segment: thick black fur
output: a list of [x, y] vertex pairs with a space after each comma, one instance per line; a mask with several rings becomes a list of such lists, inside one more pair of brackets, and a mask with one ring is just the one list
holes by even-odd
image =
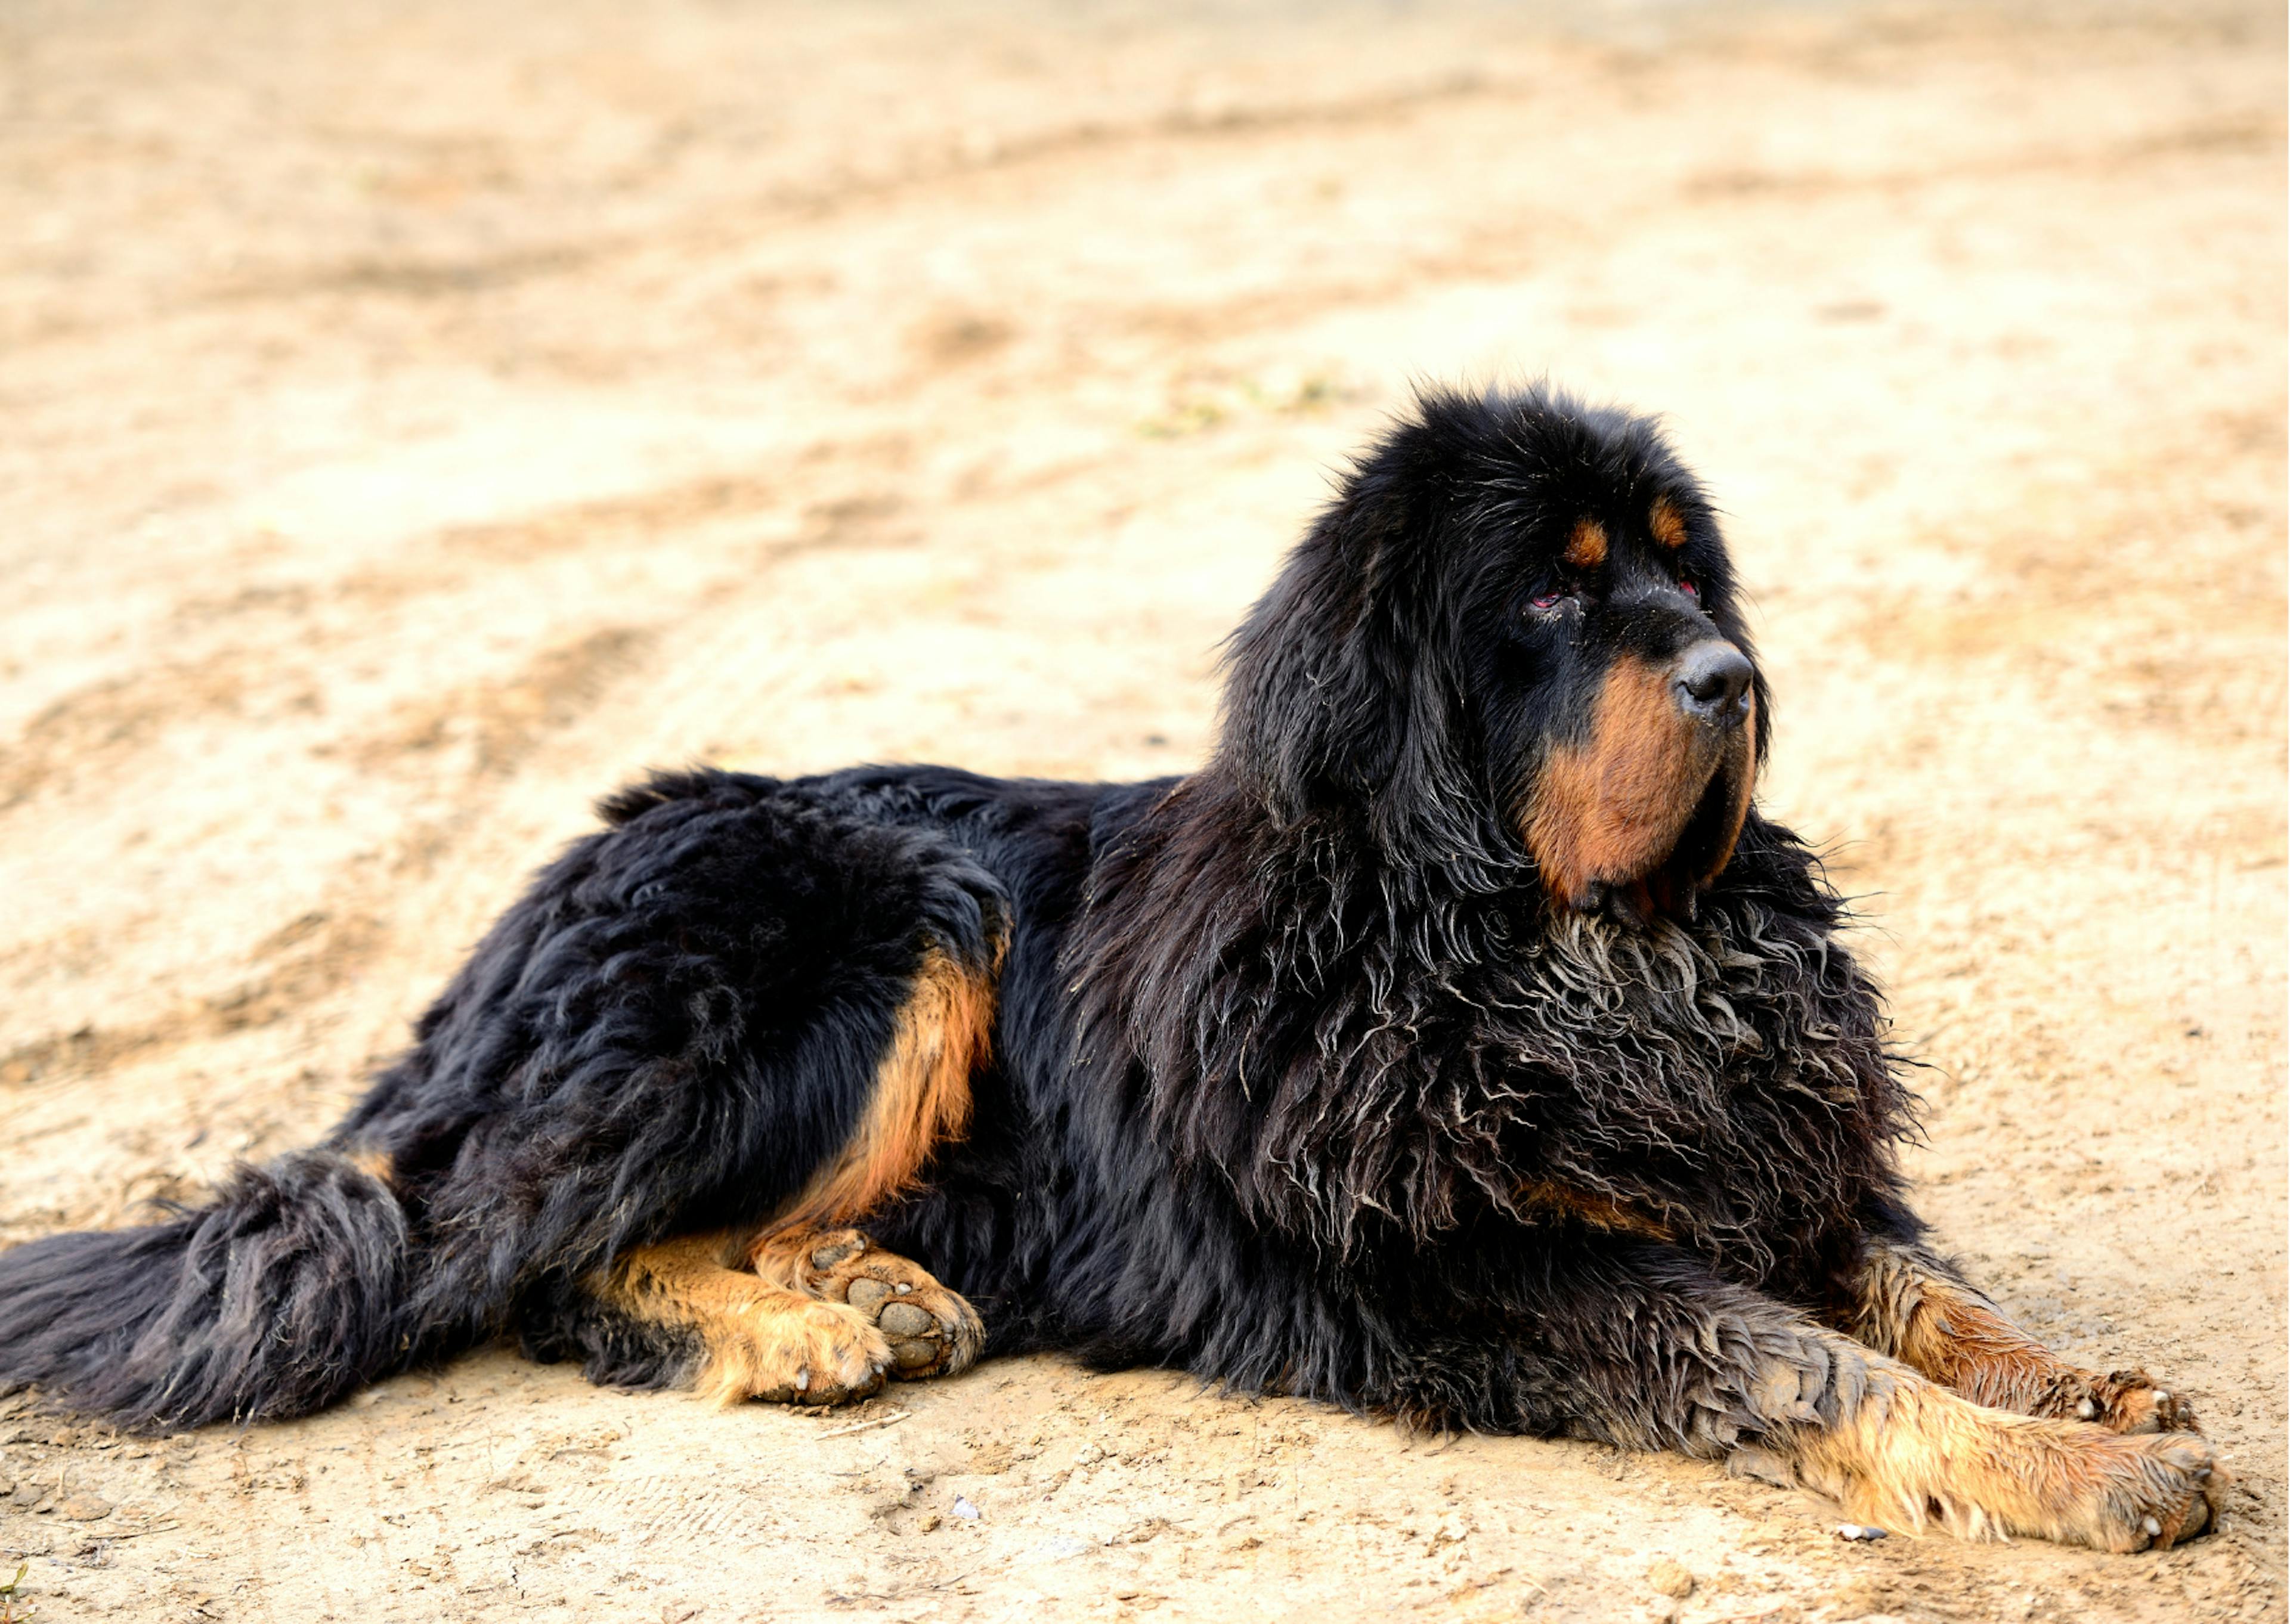
[[[1068, 1348], [1106, 1365], [1144, 1361], [1421, 1421], [1719, 1452], [1770, 1428], [1835, 1414], [1860, 1380], [1808, 1326], [1840, 1316], [1864, 1233], [1910, 1236], [1893, 1153], [1911, 1125], [1871, 988], [1838, 938], [1841, 909], [1801, 842], [1751, 812], [1723, 869], [1653, 922], [1581, 912], [1549, 894], [1519, 821], [1542, 763], [1585, 738], [1593, 699], [1617, 658], [1666, 659], [1697, 636], [1749, 645], [1709, 504], [1653, 427], [1540, 393], [1429, 398], [1363, 460], [1232, 642], [1221, 746], [1193, 776], [1130, 786], [1005, 781], [937, 767], [875, 767], [790, 781], [706, 771], [661, 776], [605, 804], [606, 825], [541, 873], [420, 1024], [414, 1043], [324, 1148], [240, 1176], [209, 1208], [151, 1229], [55, 1237], [0, 1255], [0, 1374], [134, 1427], [306, 1412], [380, 1375], [509, 1332], [610, 1381], [671, 1380], [691, 1351], [638, 1333], [589, 1304], [579, 1282], [635, 1244], [768, 1218], [852, 1132], [907, 985], [932, 949], [988, 974], [1005, 937], [994, 1062], [976, 1078], [973, 1129], [867, 1229], [975, 1301], [996, 1349]], [[1593, 577], [1559, 562], [1569, 525], [1600, 516], [1614, 555]], [[1669, 494], [1689, 537], [1669, 555], [1643, 540], [1647, 502]], [[1716, 860], [1726, 833], [1697, 812], [1678, 861]], [[352, 1148], [388, 1156], [389, 1188], [349, 1165]]]

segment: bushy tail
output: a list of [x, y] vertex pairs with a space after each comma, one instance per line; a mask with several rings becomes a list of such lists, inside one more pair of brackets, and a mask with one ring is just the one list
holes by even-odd
[[143, 1431], [309, 1412], [338, 1399], [399, 1364], [398, 1308], [405, 1295], [408, 1253], [405, 1215], [386, 1185], [335, 1154], [309, 1150], [236, 1172], [211, 1204], [160, 1225], [123, 1231], [56, 1235], [0, 1253], [0, 1383], [35, 1383], [70, 1407]]

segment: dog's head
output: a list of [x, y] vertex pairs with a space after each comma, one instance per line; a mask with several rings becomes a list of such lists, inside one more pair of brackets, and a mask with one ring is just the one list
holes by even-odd
[[1233, 640], [1222, 760], [1280, 820], [1349, 816], [1402, 862], [1531, 861], [1556, 904], [1631, 916], [1683, 909], [1725, 868], [1742, 824], [1768, 730], [1766, 692], [1739, 613], [1734, 575], [1708, 500], [1653, 423], [1540, 390], [1509, 396], [1431, 395], [1357, 463], [1333, 501]]

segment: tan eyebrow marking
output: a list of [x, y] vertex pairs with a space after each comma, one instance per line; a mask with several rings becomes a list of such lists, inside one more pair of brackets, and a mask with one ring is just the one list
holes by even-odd
[[1653, 540], [1665, 548], [1674, 549], [1682, 546], [1687, 538], [1684, 519], [1669, 498], [1665, 495], [1655, 498], [1650, 511], [1649, 523]]
[[1565, 563], [1577, 568], [1591, 568], [1604, 563], [1607, 553], [1607, 537], [1602, 525], [1595, 519], [1585, 517], [1577, 521], [1571, 532], [1563, 556]]

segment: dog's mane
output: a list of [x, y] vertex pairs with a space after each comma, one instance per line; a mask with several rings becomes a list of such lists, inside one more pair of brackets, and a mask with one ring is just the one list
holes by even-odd
[[1755, 813], [1696, 918], [1637, 930], [1549, 904], [1461, 724], [1467, 672], [1452, 636], [1453, 572], [1397, 567], [1425, 519], [1389, 500], [1412, 452], [1404, 435], [1361, 466], [1233, 641], [1221, 748], [1203, 771], [1100, 829], [1085, 907], [1065, 947], [1078, 1060], [1117, 1114], [1146, 1121], [1188, 1174], [1221, 1180], [1247, 1218], [1343, 1256], [1388, 1242], [1406, 1246], [1491, 1215], [1529, 1218], [1543, 1193], [1604, 1204], [1717, 1259], [1738, 1279], [1811, 1271], [1812, 1260], [1781, 1256], [1790, 1237], [1832, 1232], [1864, 1192], [1897, 1188], [1893, 1147], [1911, 1132], [1910, 1100], [1888, 1062], [1878, 997], [1836, 935], [1844, 912], [1802, 842]]
[[1550, 909], [1528, 885], [1473, 895], [1373, 865], [1329, 832], [1250, 828], [1238, 799], [1194, 780], [1113, 838], [1093, 865], [1092, 900], [1068, 944], [1079, 1063], [1182, 1161], [1227, 1181], [1245, 1214], [1341, 1253], [1392, 1236], [1418, 1243], [1490, 1212], [1525, 1217], [1538, 1190], [1556, 1188], [1634, 1212], [1748, 1279], [1813, 1260], [1781, 1258], [1777, 1238], [1831, 1229], [1858, 1192], [1897, 1187], [1888, 1148], [1910, 1132], [1910, 1100], [1894, 1075], [1868, 979], [1833, 936], [1839, 915], [1803, 846], [1783, 828], [1753, 818], [1726, 877], [1692, 924], [1659, 920], [1649, 932]]

